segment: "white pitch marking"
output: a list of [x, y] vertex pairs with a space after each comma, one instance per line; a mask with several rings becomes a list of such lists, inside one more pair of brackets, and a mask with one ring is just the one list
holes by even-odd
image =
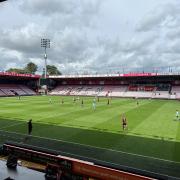
[[[66, 141], [58, 139], [51, 138], [38, 136], [31, 135], [31, 137], [33, 137], [41, 139], [53, 140], [56, 141], [63, 142], [71, 144], [79, 145], [82, 146], [89, 147], [97, 149], [105, 150], [114, 152], [126, 154], [140, 157], [152, 159], [163, 161], [173, 163], [180, 164], [180, 162], [173, 161], [159, 158], [147, 156], [133, 153], [126, 152], [113, 149], [110, 149], [101, 147], [97, 147], [95, 146], [82, 144], [69, 141]], [[12, 133], [21, 135], [25, 135], [27, 134], [12, 132], [10, 132], [11, 134]], [[9, 132], [9, 131], [5, 131], [3, 132], [8, 132], [9, 134]]]
[[1, 130], [11, 127], [16, 126], [22, 124], [26, 123], [25, 122], [24, 120], [23, 122], [21, 122], [14, 124], [6, 126], [5, 126], [1, 128], [0, 129]]

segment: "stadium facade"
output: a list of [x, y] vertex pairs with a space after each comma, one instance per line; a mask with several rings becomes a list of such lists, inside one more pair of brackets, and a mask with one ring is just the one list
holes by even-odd
[[62, 95], [83, 96], [89, 96], [122, 97], [145, 98], [169, 99], [180, 99], [180, 73], [129, 73], [125, 74], [91, 75], [75, 75], [53, 76], [49, 76], [49, 80], [50, 95]]
[[[93, 75], [69, 75], [53, 76], [49, 76], [47, 80], [42, 82], [48, 84], [49, 94], [50, 95], [90, 96], [109, 97], [120, 97], [143, 98], [166, 99], [180, 99], [180, 73], [129, 73], [127, 74], [115, 74]], [[25, 74], [21, 74], [5, 72], [0, 72], [0, 96], [30, 95], [36, 95], [40, 91], [40, 87], [41, 83], [40, 79], [42, 79], [40, 75]]]

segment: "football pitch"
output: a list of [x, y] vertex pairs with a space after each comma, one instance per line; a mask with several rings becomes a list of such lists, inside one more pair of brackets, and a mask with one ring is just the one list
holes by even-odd
[[[22, 138], [27, 135], [27, 120], [32, 119], [33, 124], [32, 139], [30, 143], [34, 145], [76, 154], [116, 164], [119, 164], [118, 159], [124, 161], [122, 165], [131, 166], [138, 168], [142, 168], [142, 163], [138, 164], [139, 158], [144, 162], [143, 168], [148, 170], [148, 163], [154, 163], [163, 166], [173, 166], [174, 172], [170, 171], [168, 175], [173, 175], [180, 176], [178, 171], [175, 170], [180, 168], [180, 119], [176, 119], [176, 110], [180, 110], [180, 102], [175, 100], [164, 100], [142, 99], [138, 99], [138, 106], [137, 99], [111, 98], [109, 106], [107, 98], [99, 98], [99, 103], [97, 99], [95, 111], [92, 106], [94, 97], [81, 97], [74, 102], [72, 96], [32, 96], [30, 97], [21, 97], [20, 101], [17, 97], [0, 98], [0, 132], [1, 130], [0, 142], [2, 143], [7, 140], [21, 142]], [[121, 115], [125, 113], [128, 123], [128, 129], [122, 130]], [[151, 166], [151, 171], [155, 171]], [[83, 98], [83, 107], [82, 105]]]

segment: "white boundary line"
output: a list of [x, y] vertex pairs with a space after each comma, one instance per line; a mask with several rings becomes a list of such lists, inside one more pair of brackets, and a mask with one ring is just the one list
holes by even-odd
[[[67, 143], [71, 144], [78, 145], [86, 147], [90, 147], [91, 148], [103, 150], [115, 152], [119, 153], [126, 154], [134, 156], [146, 158], [151, 159], [162, 161], [168, 162], [171, 163], [180, 164], [180, 162], [173, 161], [159, 158], [149, 156], [143, 155], [132, 153], [122, 151], [113, 149], [109, 148], [111, 149], [106, 148], [93, 146], [91, 145], [87, 145], [79, 143], [75, 143], [75, 142], [68, 141], [57, 139], [45, 137], [31, 135], [31, 137], [33, 137], [41, 139], [53, 140], [55, 141]], [[12, 132], [8, 131], [4, 131], [4, 132], [17, 134], [20, 135], [27, 135], [27, 134]]]
[[[25, 121], [24, 121], [22, 122], [21, 122], [14, 124], [6, 126], [4, 126], [1, 128], [0, 129], [1, 130], [11, 127], [16, 126], [21, 124], [25, 124]], [[7, 130], [7, 132], [8, 132], [8, 131]]]
[[153, 136], [152, 135], [138, 134], [132, 132], [128, 132], [128, 134], [126, 134], [122, 131], [104, 131], [103, 129], [97, 130], [98, 129], [94, 129], [91, 127], [89, 128], [85, 126], [82, 127], [82, 126], [69, 125], [65, 124], [61, 123], [63, 124], [59, 124], [57, 123], [53, 124], [50, 122], [44, 122], [40, 120], [35, 121], [33, 122], [37, 124], [47, 125], [61, 127], [70, 128], [74, 128], [78, 129], [80, 128], [84, 130], [96, 131], [101, 132], [110, 133], [118, 135], [118, 134], [122, 135], [133, 136], [138, 137], [151, 139], [156, 140], [163, 140], [171, 142], [180, 142], [179, 140], [171, 139], [167, 137], [160, 137], [156, 138]]
[[[128, 134], [124, 134], [123, 131], [102, 131], [101, 129], [97, 131], [102, 132], [116, 134], [116, 135], [119, 134], [123, 135], [132, 136], [146, 138], [152, 139], [155, 140], [163, 140], [171, 142], [180, 142], [179, 140], [171, 139], [167, 137], [162, 137], [154, 138], [152, 135], [138, 134], [132, 132], [128, 132]], [[39, 124], [54, 126], [60, 127], [71, 128], [77, 128], [75, 129], [82, 128], [80, 129], [87, 130], [96, 131], [98, 130], [91, 128], [93, 127], [87, 128], [86, 126], [82, 127], [82, 126], [80, 127], [72, 125], [60, 124], [57, 123], [53, 124], [49, 122], [44, 122], [40, 120], [43, 118], [39, 118], [41, 119], [37, 121], [34, 121], [34, 123]], [[0, 128], [0, 130], [3, 129], [10, 127], [11, 127], [11, 125], [9, 126]], [[12, 126], [12, 127], [17, 125], [20, 124], [24, 124], [22, 123], [18, 123], [13, 125]], [[19, 121], [23, 121], [24, 123], [27, 121], [23, 120], [19, 120]], [[10, 121], [12, 121], [11, 119]], [[56, 140], [58, 140], [57, 138]]]

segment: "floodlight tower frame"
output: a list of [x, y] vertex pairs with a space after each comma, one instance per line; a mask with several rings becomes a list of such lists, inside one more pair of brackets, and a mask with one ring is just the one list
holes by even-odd
[[45, 80], [47, 77], [47, 48], [50, 48], [50, 39], [43, 39], [45, 38], [41, 39], [41, 47], [44, 48], [44, 53], [45, 67]]

